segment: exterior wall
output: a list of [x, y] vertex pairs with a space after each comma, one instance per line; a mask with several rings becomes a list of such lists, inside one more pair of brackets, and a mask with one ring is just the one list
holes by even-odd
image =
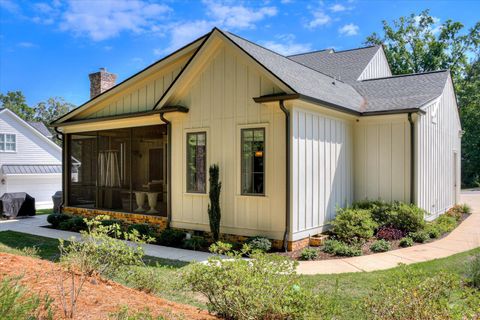
[[[189, 114], [175, 116], [167, 115], [172, 121], [172, 166], [172, 227], [209, 231], [209, 223], [207, 210], [209, 201], [208, 194], [186, 194], [186, 133], [194, 131], [207, 131], [207, 168], [212, 164], [218, 164], [220, 168], [220, 179], [222, 183], [221, 202], [222, 215], [221, 224], [221, 232], [248, 236], [262, 235], [273, 239], [282, 239], [285, 227], [285, 115], [280, 111], [278, 104], [272, 105], [256, 104], [252, 98], [258, 96], [278, 92], [278, 88], [270, 81], [248, 57], [231, 46], [223, 44], [218, 49], [210, 61], [190, 83], [188, 88], [175, 98], [179, 104], [189, 107]], [[265, 154], [266, 158], [265, 187], [265, 196], [245, 196], [240, 193], [240, 128], [249, 127], [265, 127], [266, 133]]]
[[355, 177], [354, 188], [355, 200], [360, 200], [369, 199], [373, 200], [380, 199], [386, 201], [390, 201], [397, 200], [406, 202], [410, 202], [410, 125], [406, 114], [390, 116], [360, 117], [355, 124], [355, 141], [354, 145], [355, 157]]
[[45, 174], [39, 175], [9, 175], [6, 177], [7, 183], [3, 192], [25, 192], [35, 198], [35, 205], [37, 209], [52, 208], [53, 204], [52, 197], [56, 191], [62, 191], [61, 174]]
[[360, 76], [358, 80], [374, 79], [375, 78], [388, 77], [392, 75], [390, 68], [383, 49], [379, 49]]
[[[441, 97], [426, 108], [426, 114], [419, 117], [416, 125], [417, 147], [416, 145], [417, 154], [416, 161], [418, 169], [416, 173], [416, 201], [418, 205], [432, 214], [429, 218], [433, 218], [447, 210], [457, 202], [460, 190], [461, 144], [460, 133], [461, 127], [452, 83], [449, 77]], [[454, 159], [454, 153], [456, 153], [456, 163]]]
[[292, 230], [292, 241], [315, 235], [322, 231], [335, 216], [337, 207], [345, 207], [353, 201], [353, 145], [352, 137], [353, 129], [352, 121], [341, 116], [330, 115], [324, 111], [320, 107], [308, 109], [295, 106], [292, 112], [292, 159]]

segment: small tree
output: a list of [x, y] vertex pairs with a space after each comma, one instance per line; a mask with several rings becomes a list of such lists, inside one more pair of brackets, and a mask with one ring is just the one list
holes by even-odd
[[210, 225], [210, 229], [213, 235], [214, 241], [217, 241], [219, 238], [220, 227], [221, 213], [220, 203], [221, 183], [219, 180], [219, 166], [215, 164], [210, 166], [209, 171], [209, 178], [210, 188], [209, 193], [210, 203], [208, 209], [209, 219]]

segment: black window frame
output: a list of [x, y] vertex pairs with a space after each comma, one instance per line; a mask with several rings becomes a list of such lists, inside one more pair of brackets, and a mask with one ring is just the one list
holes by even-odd
[[[267, 141], [266, 132], [266, 127], [248, 127], [246, 128], [241, 128], [240, 133], [240, 176], [241, 174], [240, 183], [241, 183], [240, 188], [240, 192], [242, 196], [266, 196], [266, 139]], [[252, 131], [253, 137], [255, 137], [255, 131], [263, 131], [263, 148], [262, 152], [263, 162], [263, 172], [252, 172], [249, 174], [251, 175], [262, 173], [263, 177], [263, 188], [262, 193], [250, 192], [244, 192], [244, 184], [245, 172], [243, 159], [244, 153], [243, 147], [244, 145], [244, 132]], [[251, 158], [254, 159], [254, 157]]]
[[[207, 146], [207, 133], [204, 129], [203, 131], [195, 131], [187, 132], [185, 137], [186, 147], [186, 151], [185, 155], [186, 159], [185, 168], [186, 169], [185, 174], [186, 174], [185, 181], [186, 186], [185, 187], [185, 192], [192, 194], [206, 194], [207, 192], [207, 151], [208, 153]], [[195, 190], [189, 189], [190, 185], [189, 180], [190, 176], [189, 169], [189, 138], [192, 134], [197, 136], [197, 146], [198, 144], [198, 135], [204, 135], [205, 146], [203, 166], [204, 173], [203, 190]]]

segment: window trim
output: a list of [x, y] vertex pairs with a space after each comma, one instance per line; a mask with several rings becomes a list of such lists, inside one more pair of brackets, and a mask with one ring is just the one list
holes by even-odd
[[[185, 171], [185, 178], [184, 180], [185, 184], [184, 193], [187, 195], [207, 195], [209, 191], [209, 186], [208, 182], [209, 176], [208, 172], [209, 164], [209, 159], [208, 152], [209, 154], [208, 141], [208, 128], [197, 128], [195, 129], [186, 129], [184, 135], [184, 153], [183, 160], [185, 161], [184, 165]], [[199, 191], [188, 190], [188, 161], [187, 157], [188, 155], [188, 136], [191, 134], [205, 134], [205, 146], [206, 150], [205, 155], [205, 192]]]
[[[1, 134], [4, 138], [4, 142], [3, 143], [4, 149], [2, 150], [0, 150], [0, 153], [17, 153], [18, 151], [18, 145], [17, 134], [15, 133], [0, 132], [0, 136]], [[15, 150], [8, 150], [6, 149], [7, 141], [6, 139], [7, 135], [10, 135], [15, 137], [15, 141], [14, 144]]]
[[[239, 127], [239, 144], [240, 144], [239, 148], [240, 150], [239, 157], [240, 163], [239, 161], [240, 184], [239, 189], [240, 187], [240, 196], [247, 197], [267, 197], [267, 158], [268, 154], [267, 149], [267, 133], [268, 129], [266, 124], [254, 124], [252, 125], [245, 125]], [[257, 130], [262, 128], [264, 135], [264, 146], [263, 150], [264, 154], [264, 163], [263, 178], [264, 184], [262, 193], [247, 193], [243, 192], [243, 184], [244, 178], [242, 170], [243, 144], [243, 134], [242, 134], [244, 130]]]

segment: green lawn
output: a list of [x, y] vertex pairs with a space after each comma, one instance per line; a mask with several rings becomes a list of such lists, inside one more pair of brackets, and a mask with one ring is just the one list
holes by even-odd
[[[358, 307], [365, 297], [375, 295], [374, 287], [384, 279], [391, 278], [395, 269], [365, 273], [355, 273], [332, 275], [300, 276], [301, 281], [305, 287], [312, 288], [325, 295], [331, 295], [337, 292], [341, 315], [338, 319], [361, 319], [362, 315], [358, 311]], [[184, 291], [179, 285], [179, 271], [185, 264], [183, 262], [147, 257], [147, 267], [139, 268], [145, 271], [154, 271], [152, 276], [147, 276], [143, 279], [133, 281], [149, 284], [155, 282], [159, 284], [153, 291], [158, 295], [167, 299], [179, 302], [205, 307], [204, 302], [197, 296], [189, 292]], [[37, 246], [39, 254], [43, 259], [55, 260], [58, 256], [58, 240], [9, 231], [0, 232], [0, 251], [20, 254], [24, 254], [23, 248]], [[471, 255], [480, 253], [480, 248], [458, 254], [445, 258], [408, 266], [407, 268], [426, 272], [432, 275], [440, 271], [444, 271], [462, 275], [465, 271], [465, 265]], [[132, 280], [129, 280], [125, 272], [120, 272], [113, 278], [118, 282], [132, 286]]]
[[36, 211], [36, 215], [42, 215], [49, 214], [53, 213], [53, 209], [51, 208], [47, 209], [37, 209]]

